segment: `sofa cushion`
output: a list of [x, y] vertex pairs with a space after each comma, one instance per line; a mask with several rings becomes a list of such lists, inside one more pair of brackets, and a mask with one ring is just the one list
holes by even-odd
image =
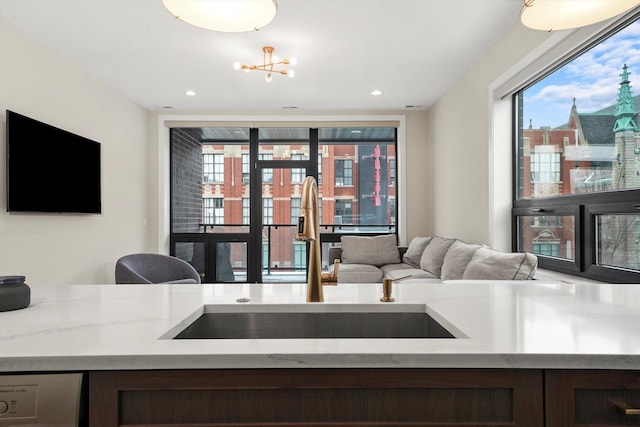
[[365, 264], [377, 266], [388, 264], [400, 263], [400, 257], [397, 245], [396, 235], [390, 234], [389, 235], [371, 236], [341, 236], [342, 258], [342, 264]]
[[532, 279], [535, 273], [537, 265], [537, 257], [530, 253], [503, 253], [483, 247], [477, 250], [465, 270], [462, 278], [466, 280], [523, 280]]
[[338, 279], [339, 283], [378, 283], [382, 282], [383, 276], [382, 270], [372, 265], [366, 264], [349, 264], [341, 263], [341, 264], [338, 270]]
[[451, 244], [445, 256], [441, 270], [441, 278], [444, 280], [451, 280], [462, 279], [464, 271], [476, 252], [481, 246], [476, 244], [468, 244], [458, 240]]
[[432, 238], [426, 247], [420, 259], [420, 268], [430, 273], [439, 278], [441, 274], [441, 270], [446, 253], [455, 240], [437, 236]]
[[420, 260], [424, 250], [431, 240], [431, 237], [414, 237], [411, 241], [405, 253], [402, 258], [402, 262], [411, 266], [415, 268], [420, 268]]
[[391, 264], [385, 265], [379, 268], [383, 271], [384, 278], [389, 278], [394, 280], [403, 279], [426, 279], [426, 278], [430, 279], [437, 278], [432, 274], [419, 268], [415, 268], [405, 263], [401, 263], [399, 264]]

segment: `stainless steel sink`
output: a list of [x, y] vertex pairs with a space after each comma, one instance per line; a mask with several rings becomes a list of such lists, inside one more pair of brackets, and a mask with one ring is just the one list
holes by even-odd
[[290, 339], [323, 338], [453, 338], [456, 337], [427, 313], [425, 305], [396, 305], [392, 306], [376, 305], [320, 305], [300, 305], [262, 306], [246, 306], [240, 310], [230, 310], [229, 306], [204, 306], [200, 312], [194, 314], [195, 320], [182, 322], [185, 326], [176, 328], [177, 334], [168, 333], [174, 339]]

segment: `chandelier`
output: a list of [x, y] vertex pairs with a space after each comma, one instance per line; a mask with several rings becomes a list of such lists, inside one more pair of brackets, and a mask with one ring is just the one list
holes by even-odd
[[521, 13], [521, 20], [524, 25], [533, 29], [548, 31], [569, 29], [581, 27], [596, 23], [613, 17], [623, 13], [640, 3], [640, 0], [529, 0], [525, 0]]
[[290, 65], [295, 65], [297, 62], [296, 58], [292, 58], [280, 60], [277, 56], [273, 55], [275, 48], [271, 46], [263, 46], [263, 63], [256, 65], [249, 65], [241, 64], [238, 62], [234, 63], [234, 68], [237, 70], [243, 70], [247, 72], [252, 71], [261, 71], [268, 72], [264, 79], [269, 82], [272, 80], [272, 73], [286, 75], [290, 77], [294, 77], [294, 70], [280, 69], [276, 68], [279, 66]]
[[165, 7], [174, 17], [192, 25], [209, 30], [225, 32], [237, 32], [256, 31], [268, 24], [275, 18], [277, 11], [277, 5], [275, 0], [162, 0]]

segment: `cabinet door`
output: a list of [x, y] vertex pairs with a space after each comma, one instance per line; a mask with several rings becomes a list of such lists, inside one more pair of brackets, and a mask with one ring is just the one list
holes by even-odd
[[640, 426], [640, 372], [634, 371], [600, 371], [571, 370], [567, 371], [546, 371], [546, 389], [545, 393], [547, 426], [551, 427], [590, 426], [628, 426], [633, 425]]
[[152, 371], [95, 372], [90, 373], [90, 427], [139, 425], [222, 426], [327, 426], [331, 425], [350, 426], [432, 426], [436, 425], [457, 426], [481, 425], [486, 426], [543, 426], [542, 372], [538, 370], [464, 370], [408, 369], [257, 369], [249, 370]]

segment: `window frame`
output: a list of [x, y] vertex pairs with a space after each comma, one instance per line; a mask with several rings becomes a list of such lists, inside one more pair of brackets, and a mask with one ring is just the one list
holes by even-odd
[[[520, 94], [530, 86], [545, 78], [572, 60], [582, 55], [640, 18], [640, 6], [627, 13], [617, 19], [598, 27], [579, 29], [534, 61], [529, 66], [496, 89], [494, 95], [496, 99], [511, 94], [512, 151], [512, 200], [511, 219], [512, 250], [517, 251], [519, 247], [519, 233], [518, 217], [523, 216], [558, 214], [562, 212], [573, 212], [575, 223], [575, 262], [538, 254], [539, 267], [599, 281], [614, 283], [640, 283], [640, 271], [598, 264], [597, 253], [597, 215], [640, 214], [640, 189], [611, 190], [598, 193], [588, 193], [561, 195], [528, 199], [520, 198], [520, 181], [519, 170], [524, 126], [519, 113], [522, 107]], [[562, 163], [560, 175], [562, 181]]]

